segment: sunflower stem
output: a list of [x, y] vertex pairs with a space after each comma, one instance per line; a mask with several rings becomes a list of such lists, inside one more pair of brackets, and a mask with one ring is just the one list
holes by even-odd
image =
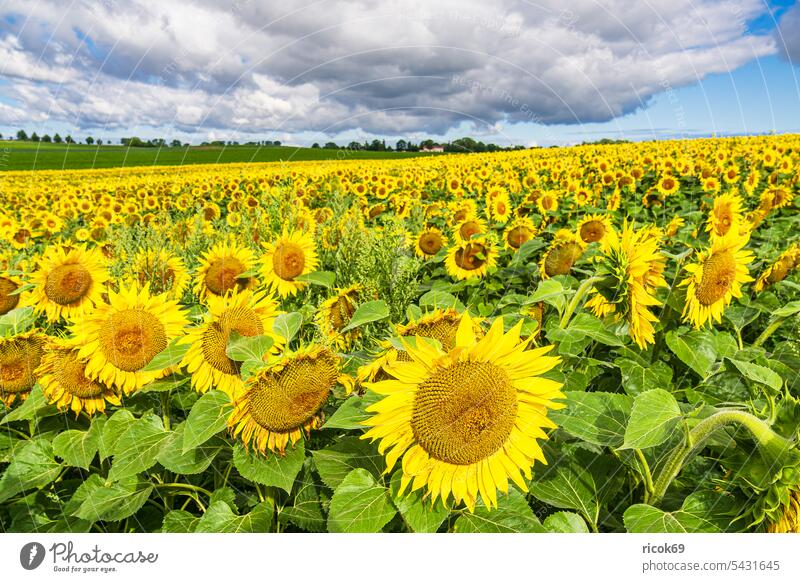
[[650, 497], [654, 492], [654, 486], [651, 471], [648, 463], [641, 449], [635, 449], [635, 453], [642, 467], [642, 474], [644, 479], [645, 489], [645, 494], [644, 498], [646, 504]]
[[173, 482], [174, 483], [166, 483], [156, 484], [156, 488], [171, 488], [184, 489], [188, 491], [198, 492], [210, 497], [211, 496], [211, 492], [199, 486], [189, 484]]
[[667, 490], [688, 460], [700, 451], [711, 436], [715, 431], [726, 426], [738, 424], [746, 428], [754, 438], [759, 446], [765, 446], [778, 437], [771, 429], [767, 423], [752, 414], [737, 410], [720, 410], [698, 423], [695, 427], [688, 431], [685, 440], [674, 448], [668, 457], [662, 469], [654, 481], [653, 493], [650, 497], [649, 504], [658, 505], [662, 500]]
[[560, 325], [560, 329], [566, 329], [568, 323], [580, 303], [595, 283], [596, 283], [604, 278], [600, 276], [593, 276], [583, 281], [572, 298], [561, 318]]
[[753, 344], [753, 346], [761, 346], [782, 324], [787, 318], [779, 317], [768, 326], [756, 339]]

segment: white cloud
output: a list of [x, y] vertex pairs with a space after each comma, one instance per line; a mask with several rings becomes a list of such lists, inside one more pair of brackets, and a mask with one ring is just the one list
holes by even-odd
[[[463, 122], [478, 124], [487, 132], [513, 122], [580, 123], [610, 120], [644, 105], [653, 95], [700, 80], [710, 73], [726, 72], [777, 50], [774, 37], [748, 34], [747, 22], [766, 10], [761, 0], [663, 0], [643, 2], [628, 0], [541, 0], [537, 3], [503, 0], [490, 4], [476, 0], [361, 0], [298, 0], [288, 3], [239, 0], [228, 6], [209, 0], [119, 0], [74, 2], [7, 0], [1, 14], [9, 17], [0, 26], [0, 74], [15, 81], [0, 88], [0, 95], [13, 100], [14, 107], [80, 127], [149, 125], [205, 134], [208, 130], [337, 132], [357, 129], [378, 134], [441, 133]], [[0, 122], [11, 122], [13, 115], [0, 108]]]

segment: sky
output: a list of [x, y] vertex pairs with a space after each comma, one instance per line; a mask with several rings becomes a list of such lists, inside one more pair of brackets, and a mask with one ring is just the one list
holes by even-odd
[[127, 135], [198, 143], [217, 139], [242, 141], [279, 140], [287, 144], [407, 139], [445, 141], [466, 135], [503, 145], [562, 145], [605, 138], [641, 140], [735, 134], [800, 132], [800, 6], [796, 2], [755, 0], [373, 0], [231, 0], [0, 0], [0, 133], [8, 137], [19, 130], [116, 140]]

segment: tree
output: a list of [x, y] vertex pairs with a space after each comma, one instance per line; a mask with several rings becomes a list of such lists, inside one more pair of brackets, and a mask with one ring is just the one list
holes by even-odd
[[281, 141], [276, 141], [278, 140], [272, 142], [275, 147], [280, 147], [281, 145]]
[[170, 144], [172, 148], [173, 147], [181, 147], [182, 144], [180, 140], [176, 139], [173, 139]]
[[97, 143], [98, 146], [103, 145], [103, 140], [98, 138]]
[[28, 135], [27, 134], [24, 130], [20, 129], [17, 133], [16, 136], [17, 140], [23, 141], [28, 139]]
[[94, 142], [94, 138], [90, 137], [92, 136], [87, 136], [85, 140], [87, 145], [92, 145]]
[[358, 151], [363, 149], [363, 145], [358, 142], [354, 141], [352, 141], [348, 144], [347, 149], [354, 151]]
[[408, 143], [405, 140], [401, 139], [397, 141], [395, 150], [399, 151], [407, 151], [408, 147]]
[[30, 139], [31, 141], [35, 142], [39, 142], [40, 140], [40, 138], [36, 132], [35, 131], [31, 134]]
[[61, 137], [58, 133], [55, 133], [53, 137], [53, 142], [56, 143], [60, 144], [63, 141]]
[[75, 142], [71, 135], [67, 135], [65, 139], [65, 143], [70, 144], [74, 144]]
[[311, 148], [314, 149], [319, 149], [320, 147], [319, 143], [316, 143], [316, 142], [312, 144]]
[[324, 149], [338, 149], [338, 145], [334, 142], [326, 142], [324, 146]]
[[46, 134], [44, 134], [41, 139], [42, 142], [47, 143], [51, 143], [52, 141], [52, 139], [50, 135]]

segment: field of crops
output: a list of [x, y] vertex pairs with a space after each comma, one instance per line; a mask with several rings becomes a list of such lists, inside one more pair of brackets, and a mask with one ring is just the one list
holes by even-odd
[[0, 532], [75, 532], [673, 532], [800, 531], [800, 340], [798, 336], [800, 241], [796, 196], [800, 187], [800, 135], [562, 148], [413, 159], [4, 173], [0, 192]]

